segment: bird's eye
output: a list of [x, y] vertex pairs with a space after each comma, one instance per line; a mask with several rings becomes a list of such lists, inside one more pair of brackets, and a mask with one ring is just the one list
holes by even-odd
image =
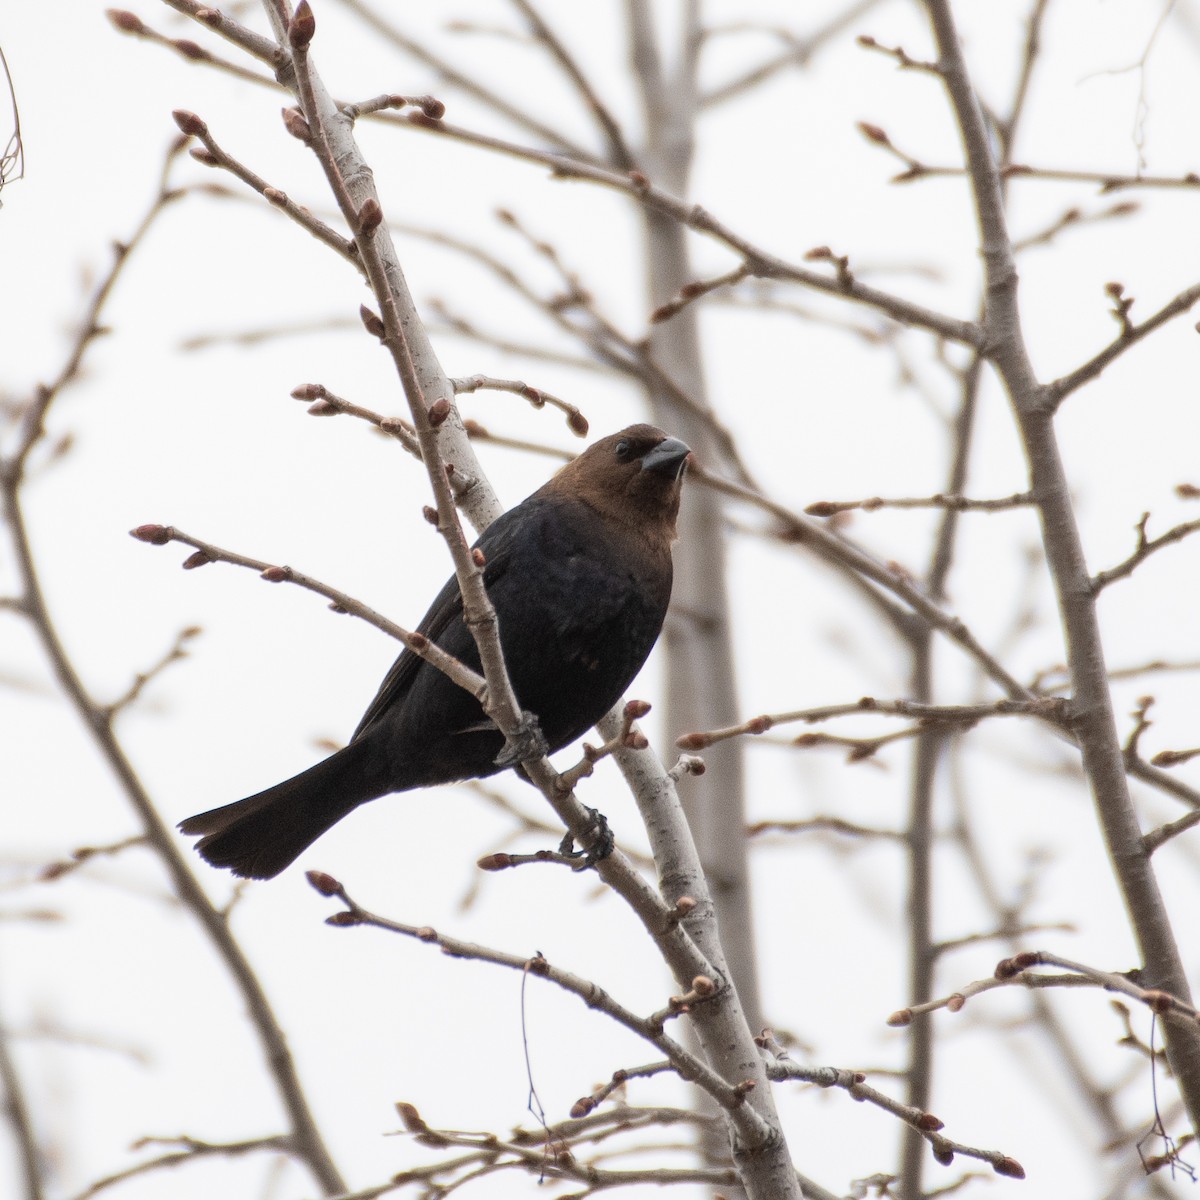
[[622, 439], [617, 444], [615, 450], [615, 454], [619, 462], [625, 462], [630, 458], [631, 452], [631, 442], [627, 439]]

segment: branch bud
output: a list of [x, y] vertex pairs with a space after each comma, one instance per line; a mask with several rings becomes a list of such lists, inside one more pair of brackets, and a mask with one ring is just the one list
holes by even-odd
[[382, 210], [377, 200], [373, 197], [369, 197], [363, 204], [358, 213], [359, 233], [366, 237], [370, 237], [383, 221]]
[[288, 107], [281, 110], [282, 118], [288, 133], [295, 138], [306, 144], [310, 144], [312, 139], [311, 130], [301, 111], [295, 107]]
[[884, 130], [878, 126], [867, 122], [859, 122], [857, 127], [862, 134], [869, 140], [877, 144], [885, 146], [891, 146], [890, 139]]
[[432, 403], [426, 413], [431, 427], [436, 428], [445, 422], [451, 412], [451, 405], [449, 400], [444, 397], [440, 397]]
[[381, 340], [385, 336], [386, 330], [382, 319], [371, 310], [364, 305], [360, 305], [359, 313], [361, 321], [368, 332]]
[[127, 10], [109, 9], [105, 12], [109, 20], [118, 31], [131, 34], [143, 34], [147, 31], [145, 25], [137, 15]]
[[327, 873], [315, 870], [309, 870], [305, 876], [309, 884], [323, 896], [334, 896], [342, 890], [342, 886], [338, 880]]
[[294, 50], [305, 50], [314, 37], [316, 28], [315, 17], [307, 0], [300, 0], [288, 29], [289, 42]]
[[164, 545], [171, 541], [170, 528], [157, 524], [143, 524], [130, 531], [130, 535], [139, 540], [156, 545]]
[[172, 117], [183, 134], [190, 136], [203, 136], [209, 131], [205, 122], [196, 114], [188, 110], [177, 109], [172, 111]]
[[510, 868], [513, 864], [511, 856], [503, 851], [486, 855], [477, 860], [476, 864], [478, 868], [485, 871], [494, 872]]

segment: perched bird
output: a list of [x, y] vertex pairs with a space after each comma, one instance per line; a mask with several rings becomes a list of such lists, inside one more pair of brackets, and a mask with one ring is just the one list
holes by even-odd
[[[523, 710], [536, 716], [550, 753], [570, 744], [595, 724], [613, 706], [642, 666], [661, 631], [672, 586], [671, 550], [689, 446], [651, 426], [640, 423], [595, 443], [536, 492], [492, 523], [475, 544], [484, 556], [483, 580], [498, 616], [500, 639], [512, 685]], [[207, 862], [244, 877], [265, 879], [277, 875], [314, 841], [360, 804], [390, 793], [494, 774], [509, 763], [498, 761], [506, 741], [472, 695], [406, 648], [391, 668], [347, 746], [302, 773], [246, 799], [189, 818], [178, 826], [187, 835], [203, 835], [196, 847]], [[465, 623], [457, 579], [450, 578], [417, 628], [420, 633], [478, 672], [480, 655]]]

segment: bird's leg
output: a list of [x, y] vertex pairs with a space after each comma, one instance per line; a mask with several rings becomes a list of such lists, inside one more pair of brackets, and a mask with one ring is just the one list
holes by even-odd
[[588, 806], [584, 806], [594, 823], [591, 832], [591, 849], [575, 849], [575, 836], [570, 832], [566, 833], [559, 846], [559, 854], [572, 859], [582, 859], [579, 869], [588, 869], [613, 853], [615, 846], [615, 837], [605, 816], [597, 810]]
[[506, 767], [521, 763], [540, 760], [548, 755], [549, 747], [536, 716], [527, 711], [522, 713], [521, 722], [512, 735], [508, 736], [505, 745], [494, 761], [497, 766]]

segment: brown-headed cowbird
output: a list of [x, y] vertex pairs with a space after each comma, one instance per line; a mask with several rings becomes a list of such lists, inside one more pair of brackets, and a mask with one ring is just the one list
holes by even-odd
[[[513, 688], [523, 710], [535, 715], [551, 753], [578, 739], [611, 708], [640, 669], [660, 633], [673, 584], [671, 550], [689, 447], [654, 427], [640, 423], [597, 442], [532, 495], [491, 524], [475, 544], [484, 556], [484, 582], [499, 619], [500, 639]], [[494, 774], [504, 768], [505, 739], [472, 695], [406, 648], [393, 665], [347, 746], [303, 773], [241, 801], [191, 817], [178, 826], [187, 835], [203, 835], [196, 848], [209, 863], [249, 878], [273, 878], [321, 835], [360, 804], [390, 793]], [[476, 671], [481, 671], [478, 649], [465, 623], [458, 582], [452, 576], [435, 600], [417, 630]]]

